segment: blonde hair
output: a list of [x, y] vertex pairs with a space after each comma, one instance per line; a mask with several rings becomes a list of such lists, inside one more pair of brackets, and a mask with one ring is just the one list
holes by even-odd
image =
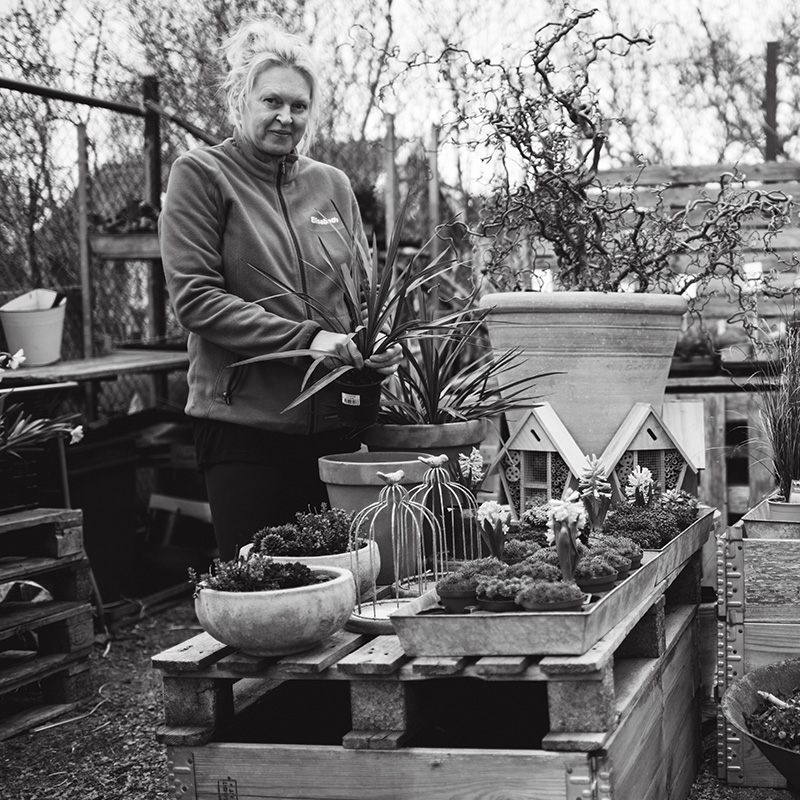
[[264, 70], [274, 66], [282, 66], [294, 69], [306, 79], [309, 85], [311, 101], [306, 132], [298, 149], [305, 152], [314, 137], [317, 117], [316, 113], [318, 85], [317, 69], [308, 44], [299, 37], [287, 31], [280, 19], [251, 19], [246, 21], [222, 44], [222, 50], [230, 68], [221, 86], [225, 94], [229, 122], [235, 126], [241, 122], [244, 106], [257, 78]]

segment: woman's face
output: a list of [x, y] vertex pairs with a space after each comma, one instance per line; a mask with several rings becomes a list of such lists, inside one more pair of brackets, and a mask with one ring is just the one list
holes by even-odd
[[311, 100], [311, 90], [308, 82], [302, 74], [293, 68], [281, 66], [272, 66], [261, 72], [256, 79], [244, 107], [241, 126], [244, 137], [260, 152], [269, 155], [278, 156], [290, 153], [300, 141], [308, 124]]

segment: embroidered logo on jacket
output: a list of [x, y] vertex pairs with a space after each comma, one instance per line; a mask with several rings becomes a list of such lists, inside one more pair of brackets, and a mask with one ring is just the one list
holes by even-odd
[[311, 215], [311, 223], [315, 225], [325, 226], [334, 225], [338, 224], [340, 221], [338, 216], [332, 216], [328, 217], [320, 215]]

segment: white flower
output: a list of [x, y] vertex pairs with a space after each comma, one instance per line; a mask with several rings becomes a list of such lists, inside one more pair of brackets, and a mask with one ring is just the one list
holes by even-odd
[[489, 522], [491, 527], [495, 527], [496, 523], [500, 522], [505, 530], [507, 529], [510, 516], [510, 510], [504, 507], [496, 501], [486, 501], [480, 505], [477, 511], [477, 516], [479, 523]]
[[469, 486], [475, 486], [479, 485], [483, 477], [484, 460], [479, 448], [473, 447], [470, 454], [460, 453], [458, 455], [459, 469], [462, 477], [467, 481]]
[[586, 524], [586, 513], [584, 504], [581, 502], [577, 492], [573, 491], [566, 499], [550, 499], [548, 506], [548, 527], [551, 531], [555, 522], [563, 523], [581, 528]]
[[15, 354], [10, 357], [8, 365], [11, 370], [16, 369], [26, 360], [23, 349], [19, 349]]
[[78, 443], [83, 440], [84, 436], [84, 430], [82, 425], [78, 425], [70, 431], [70, 444], [74, 444]]

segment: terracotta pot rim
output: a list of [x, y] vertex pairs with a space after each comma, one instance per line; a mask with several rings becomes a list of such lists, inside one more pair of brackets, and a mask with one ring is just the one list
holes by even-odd
[[495, 308], [500, 313], [521, 310], [527, 311], [533, 307], [540, 313], [561, 313], [569, 307], [594, 313], [601, 312], [617, 313], [623, 309], [631, 309], [646, 314], [671, 314], [682, 315], [688, 307], [686, 299], [678, 295], [643, 293], [617, 293], [565, 291], [554, 292], [501, 292], [484, 295], [480, 301], [481, 307]]

